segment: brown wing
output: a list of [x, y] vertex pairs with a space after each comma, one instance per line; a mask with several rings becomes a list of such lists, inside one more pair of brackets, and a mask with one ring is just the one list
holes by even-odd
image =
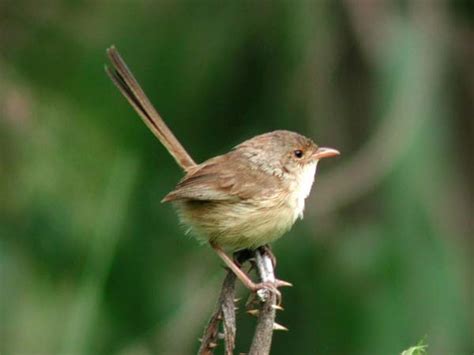
[[166, 202], [186, 199], [208, 201], [232, 201], [244, 200], [257, 195], [265, 193], [267, 186], [274, 178], [258, 171], [250, 168], [245, 159], [236, 159], [233, 151], [227, 154], [213, 158], [199, 165], [185, 176], [178, 184], [174, 190], [169, 193], [161, 202]]

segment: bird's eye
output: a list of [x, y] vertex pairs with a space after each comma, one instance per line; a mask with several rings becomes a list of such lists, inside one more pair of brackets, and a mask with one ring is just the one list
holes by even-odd
[[302, 158], [304, 154], [302, 150], [295, 150], [294, 153], [295, 157], [300, 158]]

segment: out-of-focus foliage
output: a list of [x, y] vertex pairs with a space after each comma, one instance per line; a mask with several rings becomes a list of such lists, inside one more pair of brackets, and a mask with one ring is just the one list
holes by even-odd
[[[273, 247], [278, 259], [278, 275], [296, 286], [283, 292], [285, 309], [277, 317], [291, 332], [275, 334], [273, 354], [397, 354], [425, 338], [429, 354], [471, 354], [474, 350], [472, 293], [473, 243], [473, 197], [474, 8], [470, 1], [233, 1], [57, 1], [49, 2], [1, 0], [0, 9], [0, 354], [189, 354], [195, 352], [204, 325], [212, 309], [224, 272], [212, 251], [185, 236], [171, 207], [159, 202], [181, 176], [180, 170], [113, 86], [103, 71], [106, 47], [115, 43], [167, 122], [198, 162], [223, 152], [248, 137], [275, 129], [292, 129], [312, 137], [320, 144], [341, 149], [342, 157], [322, 162], [304, 220]], [[246, 352], [255, 321], [241, 312], [238, 327], [238, 351]]]
[[428, 346], [421, 341], [418, 345], [413, 346], [406, 350], [401, 353], [401, 355], [425, 355], [427, 350], [427, 348]]

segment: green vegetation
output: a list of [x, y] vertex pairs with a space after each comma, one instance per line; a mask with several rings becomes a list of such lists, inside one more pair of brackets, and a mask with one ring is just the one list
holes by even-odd
[[428, 347], [428, 345], [423, 342], [425, 341], [421, 341], [415, 346], [413, 346], [406, 350], [401, 353], [401, 355], [425, 355]]
[[[474, 353], [472, 294], [473, 249], [472, 212], [474, 171], [472, 166], [474, 69], [472, 54], [474, 8], [466, 2], [416, 1], [377, 2], [367, 7], [356, 1], [164, 1], [58, 1], [42, 5], [33, 0], [0, 1], [0, 351], [1, 355], [60, 354], [192, 354], [198, 347], [197, 341], [213, 308], [224, 273], [217, 255], [186, 235], [171, 207], [159, 202], [181, 177], [180, 169], [120, 95], [103, 71], [106, 47], [115, 44], [166, 121], [196, 161], [203, 161], [258, 133], [279, 129], [295, 130], [314, 138], [317, 143], [341, 150], [341, 158], [322, 161], [303, 221], [272, 247], [278, 258], [277, 275], [295, 286], [283, 291], [284, 308], [277, 320], [291, 331], [275, 333], [273, 354], [398, 354], [426, 335], [429, 354], [465, 355]], [[241, 310], [238, 321], [237, 351], [247, 351], [255, 320]], [[402, 354], [423, 354], [422, 343]]]

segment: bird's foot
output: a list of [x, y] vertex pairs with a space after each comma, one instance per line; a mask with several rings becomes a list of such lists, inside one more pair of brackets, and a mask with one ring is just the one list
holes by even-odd
[[256, 296], [262, 301], [266, 301], [270, 295], [270, 294], [274, 294], [276, 299], [276, 305], [281, 307], [282, 297], [281, 292], [277, 289], [280, 287], [289, 287], [293, 285], [288, 282], [281, 280], [277, 279], [273, 282], [269, 281], [266, 282], [254, 283], [248, 288], [252, 291], [252, 295], [250, 301], [252, 302]]

